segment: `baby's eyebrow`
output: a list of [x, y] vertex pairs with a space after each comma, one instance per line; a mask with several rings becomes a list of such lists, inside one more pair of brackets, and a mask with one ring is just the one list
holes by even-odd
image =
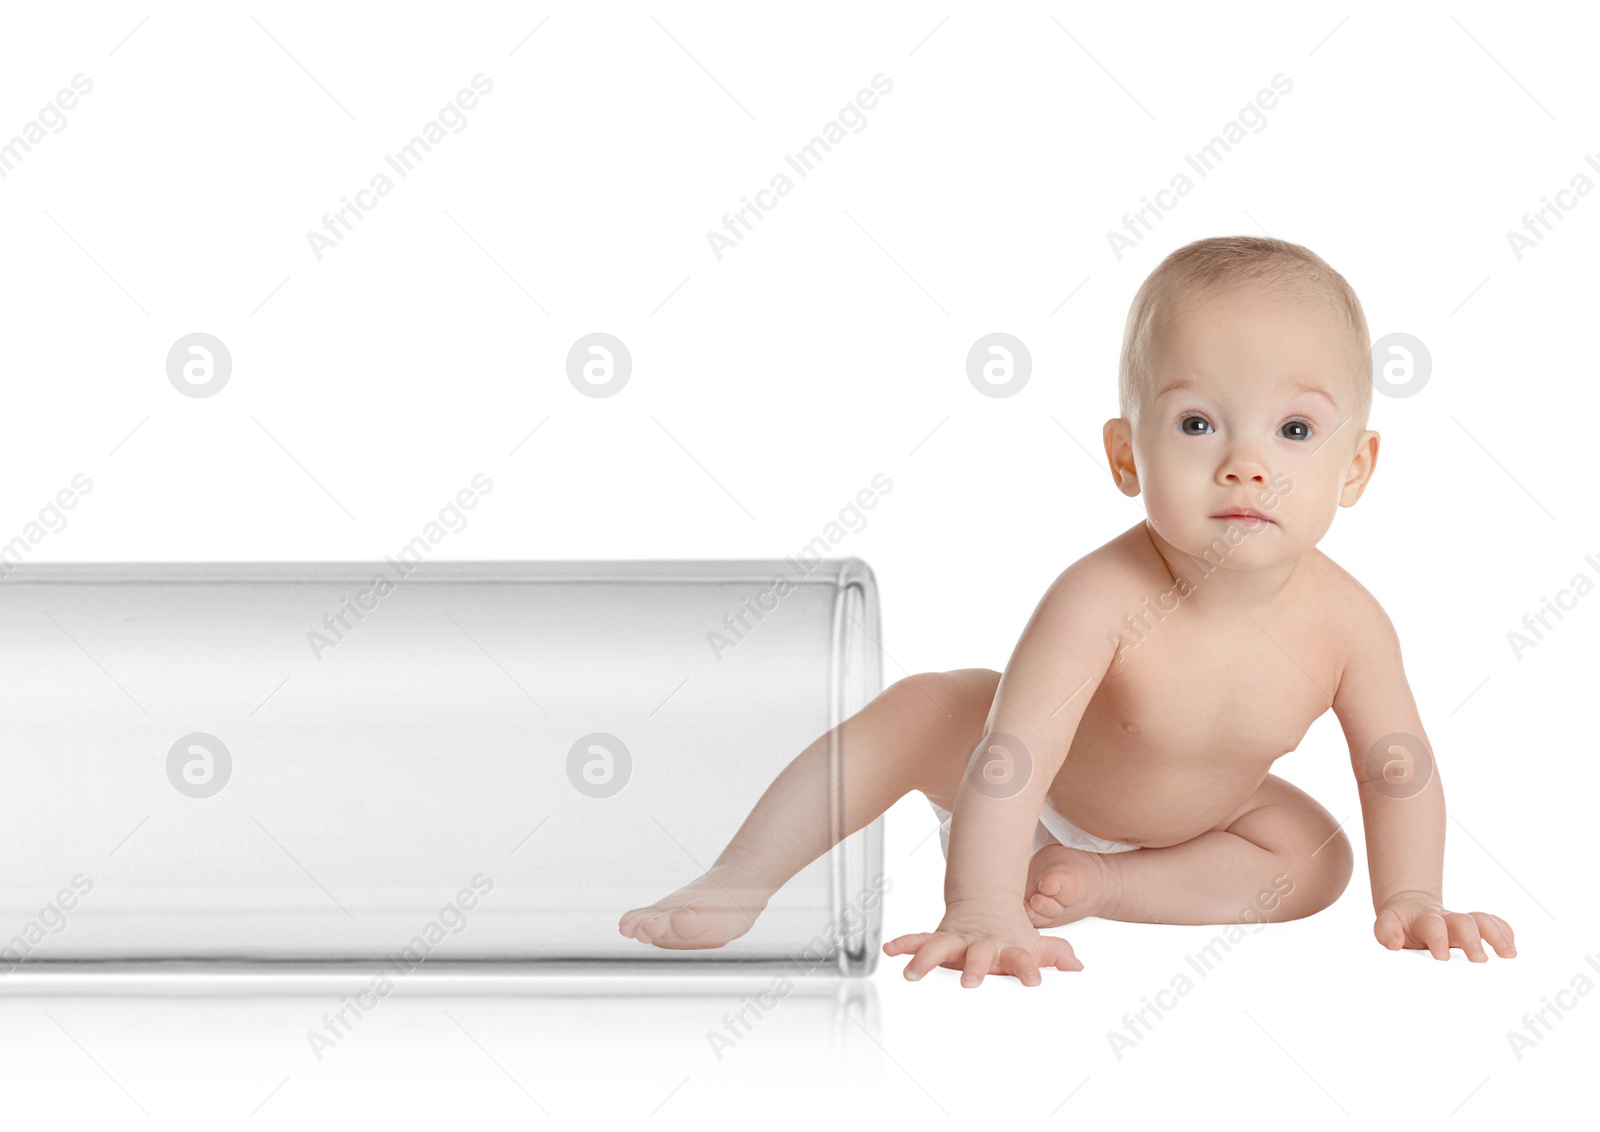
[[[1331, 394], [1321, 387], [1307, 382], [1302, 382], [1292, 387], [1291, 391], [1297, 393], [1302, 392], [1314, 394], [1323, 397], [1332, 407], [1337, 408], [1337, 403]], [[1191, 389], [1195, 387], [1193, 382], [1186, 378], [1180, 378], [1168, 384], [1159, 390], [1155, 396], [1159, 398], [1172, 391], [1182, 389]]]
[[1337, 404], [1332, 396], [1321, 387], [1308, 383], [1301, 383], [1294, 387], [1294, 392], [1304, 392], [1318, 395], [1324, 398], [1332, 406], [1337, 408]]

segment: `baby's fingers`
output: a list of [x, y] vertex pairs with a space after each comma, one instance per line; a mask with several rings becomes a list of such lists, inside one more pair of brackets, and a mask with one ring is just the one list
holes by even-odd
[[1374, 934], [1377, 940], [1389, 950], [1398, 950], [1406, 945], [1406, 931], [1400, 916], [1393, 909], [1385, 909], [1377, 918], [1374, 925]]
[[1083, 964], [1076, 956], [1069, 942], [1059, 936], [1041, 935], [1039, 948], [1036, 953], [1040, 966], [1051, 966], [1058, 970], [1070, 972], [1083, 970]]
[[928, 940], [933, 938], [935, 933], [912, 933], [897, 937], [883, 945], [884, 954], [891, 956], [915, 952]]
[[1516, 954], [1514, 935], [1508, 924], [1498, 917], [1491, 914], [1478, 912], [1472, 914], [1483, 937], [1502, 958], [1513, 958]]
[[1013, 945], [1002, 949], [999, 958], [998, 973], [1012, 975], [1018, 978], [1024, 986], [1038, 986], [1041, 980], [1039, 965], [1030, 951], [1024, 947]]
[[1487, 956], [1483, 950], [1481, 938], [1476, 920], [1470, 914], [1452, 913], [1447, 916], [1449, 931], [1450, 946], [1462, 949], [1470, 961], [1477, 963], [1487, 962]]
[[968, 947], [961, 981], [962, 987], [975, 987], [981, 984], [983, 977], [991, 971], [999, 951], [999, 946], [991, 940], [979, 940]]
[[907, 966], [904, 973], [906, 979], [914, 981], [919, 979], [932, 969], [961, 954], [966, 948], [965, 941], [960, 937], [947, 932], [938, 932], [926, 937]]
[[1435, 959], [1448, 961], [1450, 957], [1450, 930], [1443, 916], [1432, 912], [1418, 914], [1411, 922], [1411, 933], [1431, 954]]

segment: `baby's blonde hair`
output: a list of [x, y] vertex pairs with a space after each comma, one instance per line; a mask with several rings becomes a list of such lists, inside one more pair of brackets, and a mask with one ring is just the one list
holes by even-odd
[[1198, 240], [1170, 253], [1144, 281], [1130, 305], [1120, 357], [1118, 390], [1120, 415], [1130, 420], [1149, 384], [1148, 360], [1155, 321], [1166, 316], [1182, 297], [1203, 289], [1219, 289], [1241, 284], [1282, 284], [1326, 299], [1343, 320], [1348, 333], [1350, 374], [1355, 400], [1353, 415], [1360, 429], [1365, 427], [1372, 398], [1370, 334], [1363, 310], [1356, 294], [1344, 277], [1316, 254], [1303, 246], [1270, 237], [1232, 236]]

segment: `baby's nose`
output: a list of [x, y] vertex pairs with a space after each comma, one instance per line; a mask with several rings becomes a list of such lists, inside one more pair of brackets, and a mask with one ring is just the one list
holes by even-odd
[[1223, 481], [1230, 484], [1249, 483], [1265, 483], [1268, 478], [1268, 470], [1264, 462], [1257, 453], [1248, 449], [1239, 449], [1229, 454], [1229, 458], [1220, 466]]

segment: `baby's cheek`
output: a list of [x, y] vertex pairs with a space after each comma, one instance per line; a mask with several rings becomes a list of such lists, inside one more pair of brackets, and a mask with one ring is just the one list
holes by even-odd
[[1208, 514], [1202, 484], [1193, 482], [1193, 477], [1179, 478], [1168, 475], [1158, 475], [1147, 488], [1146, 507], [1158, 517], [1175, 521], [1191, 522]]

